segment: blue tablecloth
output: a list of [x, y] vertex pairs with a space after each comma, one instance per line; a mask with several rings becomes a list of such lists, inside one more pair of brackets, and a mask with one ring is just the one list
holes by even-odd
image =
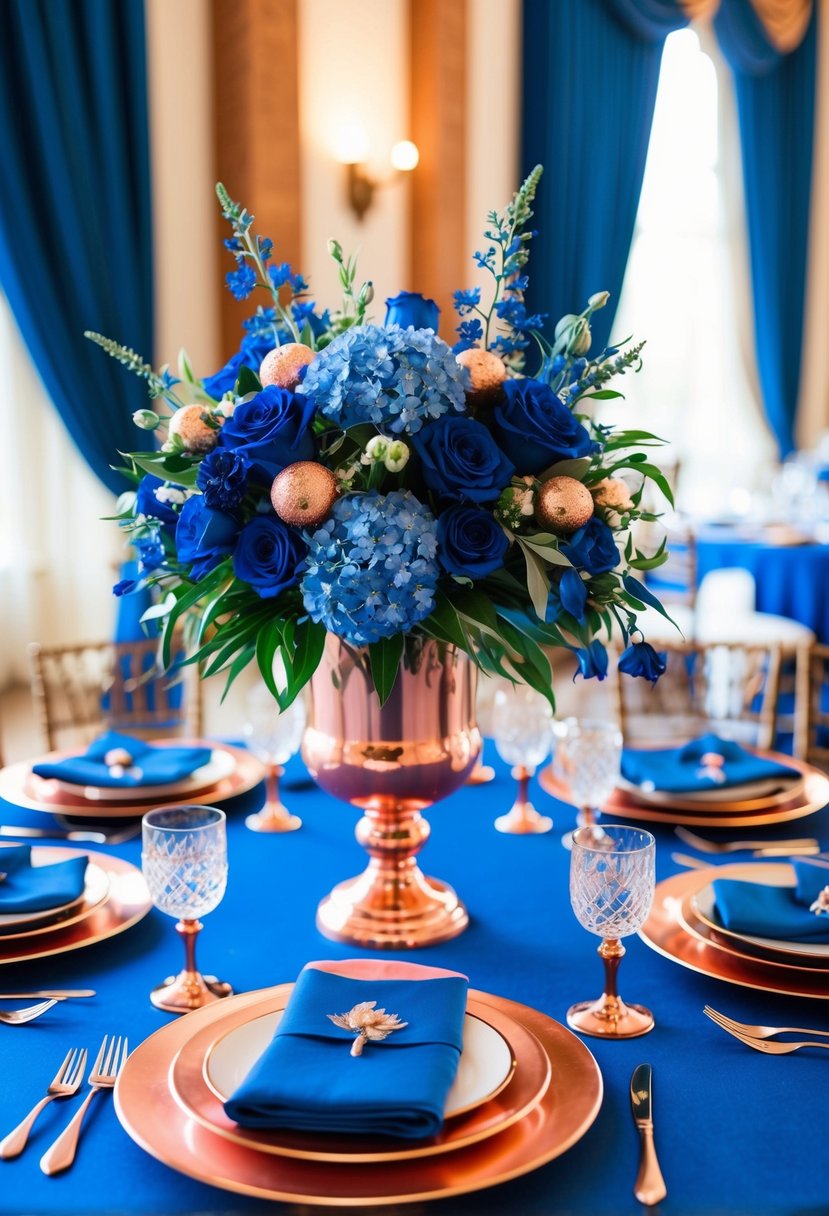
[[718, 569], [738, 567], [750, 571], [756, 582], [756, 598], [755, 607], [758, 611], [778, 614], [800, 622], [810, 628], [821, 642], [829, 642], [829, 544], [783, 545], [766, 544], [742, 538], [724, 528], [702, 531], [697, 539], [697, 577], [699, 582], [710, 572]]
[[[621, 994], [652, 1006], [658, 1027], [644, 1039], [615, 1043], [586, 1040], [602, 1068], [606, 1089], [603, 1108], [588, 1134], [566, 1155], [522, 1179], [470, 1196], [417, 1206], [417, 1211], [474, 1216], [634, 1215], [642, 1210], [632, 1196], [639, 1149], [629, 1110], [628, 1085], [634, 1065], [648, 1060], [654, 1067], [657, 1145], [670, 1196], [661, 1210], [672, 1215], [824, 1213], [829, 1209], [829, 1155], [826, 1148], [827, 1059], [824, 1052], [772, 1058], [753, 1052], [719, 1030], [701, 1012], [706, 1002], [743, 1021], [829, 1027], [829, 1006], [734, 988], [685, 970], [632, 939], [620, 972]], [[424, 869], [453, 883], [469, 905], [474, 922], [461, 938], [407, 957], [465, 971], [473, 986], [528, 1004], [561, 1021], [570, 1002], [599, 994], [602, 976], [596, 939], [579, 927], [569, 906], [568, 857], [559, 836], [574, 825], [574, 812], [537, 791], [535, 805], [554, 816], [557, 830], [543, 837], [508, 837], [495, 832], [492, 819], [511, 805], [514, 785], [500, 765], [495, 783], [465, 789], [431, 811], [432, 836], [425, 850]], [[256, 836], [244, 828], [244, 812], [262, 800], [261, 790], [229, 810], [229, 883], [224, 902], [205, 922], [199, 962], [242, 991], [294, 979], [306, 960], [366, 955], [326, 941], [313, 928], [316, 902], [335, 882], [362, 869], [364, 856], [351, 834], [358, 814], [306, 784], [296, 760], [288, 770], [284, 801], [304, 819], [302, 830], [286, 836]], [[127, 1033], [135, 1045], [166, 1020], [146, 999], [151, 986], [180, 965], [181, 948], [170, 919], [155, 911], [127, 934], [71, 955], [1, 969], [0, 987], [93, 986], [96, 999], [65, 1003], [28, 1027], [0, 1027], [0, 1136], [6, 1133], [40, 1096], [69, 1045], [97, 1046], [103, 1033]], [[118, 1124], [109, 1097], [93, 1103], [74, 1168], [63, 1177], [43, 1177], [38, 1158], [71, 1115], [70, 1105], [55, 1103], [43, 1114], [24, 1157], [0, 1164], [0, 1210], [4, 1213], [197, 1213], [301, 1212], [219, 1191], [178, 1175], [138, 1149]], [[669, 855], [676, 839], [663, 829], [658, 832], [657, 879], [676, 871]], [[829, 844], [829, 813], [795, 824], [798, 835], [818, 831]], [[2, 823], [43, 823], [45, 818], [0, 805]], [[111, 851], [138, 863], [141, 843], [134, 841]]]

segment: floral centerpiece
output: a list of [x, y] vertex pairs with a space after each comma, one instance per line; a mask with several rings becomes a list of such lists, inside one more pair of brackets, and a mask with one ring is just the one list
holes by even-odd
[[273, 258], [272, 241], [255, 235], [252, 216], [217, 186], [218, 198], [232, 232], [225, 244], [236, 263], [226, 282], [239, 300], [264, 291], [269, 300], [248, 319], [240, 349], [220, 371], [199, 379], [183, 351], [176, 374], [154, 370], [136, 353], [95, 333], [87, 335], [144, 380], [159, 408], [140, 410], [135, 425], [159, 433], [158, 450], [128, 453], [124, 470], [136, 489], [121, 498], [118, 518], [139, 556], [139, 578], [114, 587], [119, 596], [150, 584], [160, 589], [159, 601], [145, 615], [161, 624], [161, 666], [171, 665], [174, 630], [184, 625], [190, 656], [206, 676], [225, 671], [228, 684], [253, 660], [281, 707], [289, 705], [320, 664], [327, 631], [354, 650], [383, 702], [391, 695], [402, 659], [429, 640], [461, 650], [483, 671], [525, 682], [553, 701], [549, 647], [572, 650], [582, 675], [603, 678], [608, 667], [604, 639], [615, 629], [626, 645], [620, 669], [655, 680], [663, 664], [637, 631], [636, 612], [657, 602], [635, 574], [663, 561], [664, 551], [648, 556], [637, 548], [630, 529], [636, 519], [654, 519], [640, 508], [644, 481], [651, 478], [670, 501], [670, 490], [647, 450], [661, 441], [643, 430], [616, 429], [592, 420], [593, 402], [622, 397], [606, 383], [640, 364], [641, 343], [590, 355], [592, 314], [607, 302], [607, 292], [592, 296], [582, 312], [559, 319], [552, 343], [542, 337], [543, 315], [528, 315], [524, 301], [538, 167], [502, 212], [492, 212], [476, 262], [491, 286], [455, 292], [459, 340], [451, 347], [437, 335], [438, 309], [432, 301], [407, 291], [388, 301], [384, 324], [372, 319], [373, 285], [357, 285], [356, 262], [333, 240], [328, 246], [344, 294], [337, 310], [322, 310], [309, 298], [306, 280]]

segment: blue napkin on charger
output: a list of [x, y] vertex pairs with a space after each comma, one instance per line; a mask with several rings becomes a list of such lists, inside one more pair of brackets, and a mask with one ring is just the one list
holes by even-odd
[[[308, 967], [301, 972], [271, 1044], [224, 1107], [227, 1116], [242, 1126], [256, 1128], [284, 1128], [323, 1133], [378, 1135], [412, 1139], [435, 1136], [442, 1126], [446, 1098], [454, 1080], [460, 1058], [468, 980], [455, 974], [429, 979], [355, 979]], [[335, 1025], [327, 1015], [348, 1013], [357, 1004], [371, 1001], [408, 1024], [380, 1042], [367, 1042], [359, 1058], [349, 1054], [356, 1035]]]
[[36, 867], [31, 866], [31, 846], [16, 845], [0, 849], [0, 872], [7, 876], [0, 881], [0, 914], [10, 914], [41, 911], [59, 907], [80, 898], [83, 894], [88, 860], [86, 854], [58, 863]]
[[810, 905], [815, 901], [823, 887], [829, 885], [829, 862], [812, 859], [791, 858], [797, 881], [795, 887], [773, 887], [751, 882], [722, 878], [713, 881], [717, 914], [724, 927], [735, 932], [792, 942], [829, 943], [829, 915], [818, 915], [809, 911]]
[[[645, 789], [670, 793], [687, 793], [729, 788], [768, 778], [794, 779], [799, 773], [795, 768], [757, 755], [733, 741], [727, 741], [710, 732], [678, 748], [649, 750], [624, 749], [621, 764], [622, 776], [628, 781]], [[722, 756], [724, 761], [722, 765], [703, 765], [702, 757], [709, 754]], [[719, 773], [724, 780], [716, 779]]]
[[[44, 778], [54, 778], [74, 784], [109, 788], [150, 786], [171, 784], [187, 777], [210, 761], [212, 749], [205, 747], [157, 747], [143, 740], [115, 732], [107, 732], [92, 743], [84, 754], [53, 762], [40, 763], [33, 766], [33, 773]], [[132, 758], [133, 764], [121, 774], [114, 774], [104, 761], [105, 755], [116, 749], [124, 749]]]

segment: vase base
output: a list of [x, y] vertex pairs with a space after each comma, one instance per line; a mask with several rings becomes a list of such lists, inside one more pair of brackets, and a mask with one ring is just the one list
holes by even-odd
[[366, 891], [365, 874], [337, 885], [319, 905], [316, 920], [318, 931], [331, 940], [374, 949], [405, 949], [422, 947], [449, 940], [459, 935], [469, 924], [468, 913], [451, 886], [436, 879], [427, 878], [418, 872], [418, 881], [390, 896], [387, 889]]

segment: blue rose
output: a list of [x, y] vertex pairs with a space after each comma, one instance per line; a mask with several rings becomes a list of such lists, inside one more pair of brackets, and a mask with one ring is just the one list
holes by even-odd
[[452, 574], [473, 578], [481, 578], [502, 567], [509, 544], [506, 534], [490, 513], [477, 507], [457, 505], [451, 507], [440, 515], [437, 523], [438, 559], [443, 568]]
[[619, 658], [618, 667], [619, 672], [635, 677], [642, 677], [654, 684], [666, 670], [666, 654], [657, 652], [651, 645], [645, 642], [637, 642], [630, 645], [623, 651]]
[[151, 474], [146, 474], [138, 485], [136, 490], [135, 513], [159, 520], [163, 523], [175, 526], [180, 514], [172, 508], [170, 504], [160, 502], [156, 496], [155, 492], [166, 484], [163, 480]]
[[589, 455], [593, 449], [593, 442], [587, 430], [547, 384], [530, 379], [510, 379], [503, 385], [503, 398], [495, 408], [492, 423], [493, 434], [521, 474], [536, 474], [559, 461]]
[[386, 311], [385, 326], [397, 325], [404, 329], [410, 326], [416, 329], [431, 329], [437, 333], [440, 311], [435, 301], [416, 292], [400, 292], [397, 296], [386, 300]]
[[300, 564], [305, 556], [306, 546], [297, 534], [275, 517], [262, 515], [255, 517], [241, 530], [233, 557], [234, 571], [237, 577], [251, 586], [261, 598], [273, 598], [286, 588], [297, 582]]
[[575, 567], [583, 569], [593, 575], [609, 571], [619, 565], [620, 557], [614, 538], [613, 532], [607, 524], [595, 515], [571, 537], [567, 544], [561, 546], [561, 551]]
[[208, 507], [203, 496], [191, 496], [183, 505], [176, 528], [176, 545], [178, 560], [183, 564], [192, 564], [191, 577], [198, 581], [218, 565], [222, 558], [232, 552], [238, 531], [238, 524], [231, 516]]
[[237, 451], [216, 448], [203, 459], [197, 471], [197, 486], [202, 490], [205, 502], [209, 508], [231, 512], [240, 505], [245, 495], [247, 483], [247, 462]]
[[579, 648], [575, 650], [575, 654], [579, 668], [574, 679], [580, 674], [585, 678], [596, 678], [600, 681], [606, 678], [608, 667], [608, 657], [606, 649], [598, 640], [594, 640], [585, 648]]
[[136, 546], [139, 556], [139, 573], [149, 573], [164, 565], [166, 560], [166, 553], [158, 531], [151, 535], [137, 539]]
[[500, 450], [485, 425], [470, 418], [444, 415], [410, 437], [422, 463], [422, 474], [427, 487], [441, 497], [468, 500], [479, 503], [493, 502], [509, 482], [515, 470], [513, 466]]
[[587, 587], [575, 569], [569, 568], [563, 572], [558, 583], [552, 583], [549, 597], [546, 618], [548, 622], [556, 622], [563, 612], [569, 613], [578, 623], [584, 622], [587, 599]]
[[269, 484], [282, 469], [295, 462], [314, 459], [315, 451], [312, 429], [315, 407], [312, 398], [297, 395], [275, 386], [268, 386], [252, 398], [237, 405], [231, 417], [225, 421], [220, 433], [219, 446], [232, 449], [242, 456], [248, 464], [251, 475]]

